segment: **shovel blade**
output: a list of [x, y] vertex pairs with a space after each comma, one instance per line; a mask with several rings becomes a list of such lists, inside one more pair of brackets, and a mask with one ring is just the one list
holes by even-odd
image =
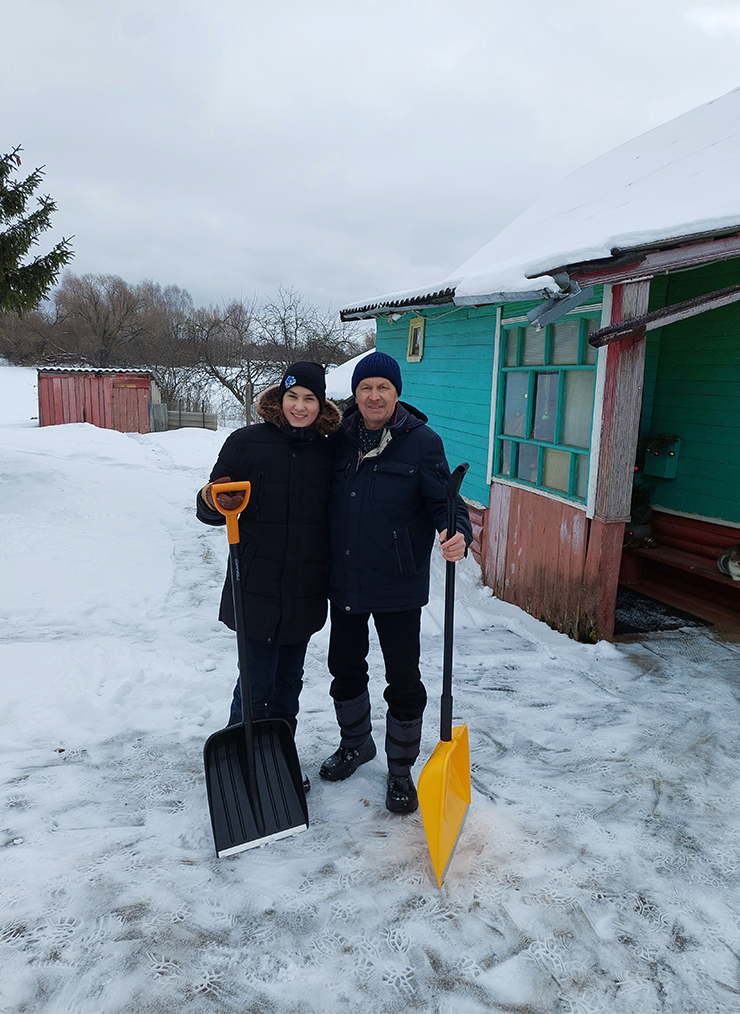
[[[215, 846], [218, 857], [228, 856], [307, 829], [309, 821], [299, 762], [290, 726], [284, 720], [261, 720], [253, 723], [257, 799], [250, 788], [249, 771], [244, 724], [232, 725], [210, 736], [204, 747], [205, 777]], [[260, 830], [260, 812], [264, 824]]]
[[440, 887], [459, 836], [471, 799], [469, 745], [467, 725], [452, 728], [452, 740], [439, 742], [420, 774], [417, 788], [420, 808], [431, 858], [437, 881]]

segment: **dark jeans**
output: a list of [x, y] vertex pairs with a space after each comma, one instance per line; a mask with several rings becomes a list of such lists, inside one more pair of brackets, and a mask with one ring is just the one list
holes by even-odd
[[400, 612], [348, 613], [331, 603], [331, 629], [328, 664], [333, 680], [329, 691], [335, 701], [347, 701], [355, 699], [367, 689], [368, 684], [369, 618], [373, 617], [385, 663], [385, 676], [387, 685], [384, 696], [393, 717], [402, 722], [413, 721], [423, 714], [427, 698], [419, 670], [421, 608]]
[[[309, 640], [294, 644], [267, 643], [246, 637], [248, 668], [253, 719], [277, 718], [286, 719], [295, 733], [299, 708], [299, 697], [303, 684], [303, 665]], [[234, 692], [228, 725], [236, 724], [242, 721], [242, 706], [240, 689], [238, 680]]]

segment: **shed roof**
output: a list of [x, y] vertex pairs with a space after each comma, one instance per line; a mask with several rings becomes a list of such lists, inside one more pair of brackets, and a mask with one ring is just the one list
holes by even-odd
[[463, 306], [547, 297], [560, 290], [551, 273], [569, 266], [619, 256], [627, 251], [690, 238], [722, 234], [740, 227], [740, 188], [737, 183], [740, 160], [740, 87], [618, 146], [572, 173], [554, 190], [544, 195], [452, 274], [430, 286], [381, 296], [342, 308], [343, 317], [370, 316], [393, 309], [446, 301]]
[[51, 366], [47, 367], [38, 367], [38, 373], [82, 374], [99, 375], [111, 374], [116, 375], [124, 374], [145, 375], [148, 377], [153, 377], [151, 370], [144, 368], [105, 368], [73, 366], [69, 367], [59, 366]]

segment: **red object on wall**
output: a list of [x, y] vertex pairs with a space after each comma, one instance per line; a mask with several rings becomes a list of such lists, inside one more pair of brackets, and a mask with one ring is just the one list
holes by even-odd
[[38, 371], [39, 422], [41, 426], [86, 422], [96, 426], [127, 432], [149, 433], [150, 429], [151, 376], [147, 371], [79, 370], [48, 369]]

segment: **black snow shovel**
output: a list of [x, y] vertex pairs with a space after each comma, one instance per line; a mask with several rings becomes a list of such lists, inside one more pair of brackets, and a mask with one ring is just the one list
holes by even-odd
[[[205, 773], [209, 807], [217, 856], [225, 857], [307, 829], [309, 820], [300, 767], [292, 731], [288, 723], [282, 719], [252, 720], [240, 572], [238, 516], [248, 504], [250, 493], [250, 482], [215, 483], [211, 488], [215, 507], [226, 517], [229, 548], [229, 569], [233, 598], [242, 711], [242, 722], [212, 734], [204, 746]], [[242, 491], [245, 497], [237, 509], [224, 509], [215, 499], [219, 492]]]

